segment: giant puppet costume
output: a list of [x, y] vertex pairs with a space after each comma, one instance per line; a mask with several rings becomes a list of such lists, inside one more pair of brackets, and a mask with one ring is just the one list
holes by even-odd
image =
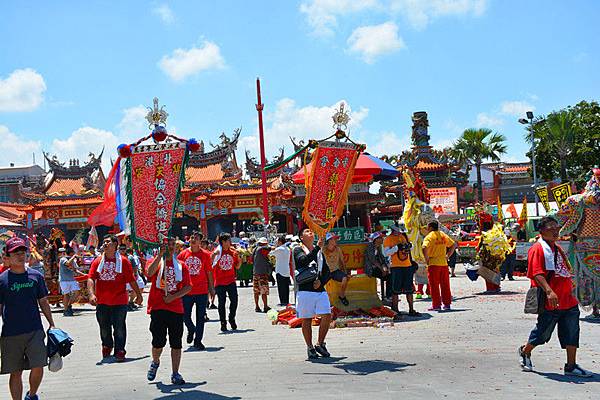
[[555, 216], [558, 220], [561, 227], [560, 235], [571, 235], [571, 244], [569, 250], [569, 256], [574, 269], [575, 276], [576, 294], [581, 306], [585, 308], [600, 307], [600, 168], [594, 167], [591, 177], [582, 193], [570, 196], [562, 206]]

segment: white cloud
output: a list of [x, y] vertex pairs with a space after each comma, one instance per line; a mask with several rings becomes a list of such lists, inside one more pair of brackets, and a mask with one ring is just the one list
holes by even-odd
[[337, 17], [370, 9], [377, 8], [379, 4], [377, 0], [310, 0], [303, 2], [300, 6], [300, 11], [306, 15], [308, 23], [313, 30], [314, 34], [322, 36], [332, 35], [337, 25]]
[[366, 63], [371, 64], [375, 62], [378, 57], [392, 53], [406, 47], [404, 41], [398, 35], [398, 26], [393, 22], [390, 21], [379, 25], [369, 26], [363, 26], [355, 29], [350, 36], [348, 40], [349, 52], [360, 56]]
[[117, 125], [117, 127], [122, 136], [131, 137], [133, 138], [145, 136], [149, 131], [145, 117], [148, 111], [146, 107], [140, 105], [128, 108], [123, 110], [123, 118]]
[[392, 0], [390, 7], [392, 13], [401, 14], [409, 23], [414, 29], [424, 29], [432, 21], [440, 17], [451, 16], [466, 16], [479, 17], [485, 13], [487, 6], [487, 0]]
[[518, 117], [524, 117], [527, 111], [535, 111], [535, 108], [536, 107], [525, 101], [506, 101], [501, 104], [501, 113], [507, 115]]
[[399, 154], [411, 147], [410, 139], [409, 135], [399, 136], [394, 132], [382, 132], [377, 138], [376, 140], [370, 140], [371, 145], [367, 147], [366, 151], [375, 156], [379, 157], [385, 155], [392, 155]]
[[42, 103], [44, 99], [44, 93], [46, 90], [46, 85], [42, 76], [33, 69], [28, 68], [26, 69], [19, 69], [14, 71], [5, 79], [0, 78], [0, 112], [15, 112], [32, 111], [38, 108]]
[[167, 25], [173, 24], [175, 21], [175, 16], [172, 10], [169, 6], [168, 4], [164, 4], [157, 6], [152, 9], [152, 12], [159, 17], [162, 21], [164, 23]]
[[60, 161], [63, 162], [73, 158], [78, 159], [83, 163], [87, 161], [87, 156], [90, 152], [98, 156], [104, 147], [104, 153], [102, 161], [103, 172], [107, 175], [111, 168], [110, 159], [114, 160], [118, 157], [116, 149], [118, 145], [124, 142], [120, 137], [109, 131], [88, 126], [84, 126], [73, 131], [67, 139], [54, 139], [51, 144], [49, 153], [53, 155], [57, 155]]
[[0, 153], [2, 157], [0, 162], [0, 166], [9, 166], [11, 162], [18, 166], [28, 165], [32, 164], [33, 156], [34, 152], [36, 155], [36, 161], [39, 161], [41, 156], [41, 143], [38, 141], [26, 139], [10, 131], [8, 127], [0, 125], [0, 147]]
[[493, 128], [501, 126], [504, 124], [504, 120], [498, 117], [482, 112], [477, 115], [476, 120], [476, 126], [482, 128]]
[[163, 56], [158, 65], [169, 77], [175, 81], [182, 81], [203, 71], [215, 69], [220, 69], [225, 68], [225, 61], [217, 44], [209, 41], [204, 41], [201, 47], [193, 47], [189, 49], [183, 49], [179, 48], [174, 50], [172, 54]]

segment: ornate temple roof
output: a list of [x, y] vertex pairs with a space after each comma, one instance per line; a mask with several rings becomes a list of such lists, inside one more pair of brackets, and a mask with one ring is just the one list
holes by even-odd
[[89, 161], [81, 166], [79, 159], [70, 159], [67, 167], [64, 162], [61, 163], [56, 156], [50, 157], [46, 152], [44, 154], [50, 170], [44, 182], [44, 187], [42, 193], [45, 197], [60, 198], [68, 197], [73, 198], [81, 197], [85, 198], [102, 196], [104, 185], [106, 180], [101, 168], [101, 161], [104, 149], [97, 158], [93, 153], [89, 153]]
[[[261, 173], [261, 166], [255, 157], [250, 156], [250, 153], [247, 149], [245, 152], [246, 158], [246, 162], [245, 166], [246, 168], [246, 172], [251, 179], [258, 179], [262, 178]], [[275, 156], [271, 162], [266, 164], [277, 164], [283, 161], [285, 157], [284, 153], [284, 149], [283, 147], [279, 149], [279, 154]], [[279, 170], [276, 170], [267, 172], [267, 178], [277, 176], [282, 172]]]
[[221, 143], [217, 145], [209, 144], [214, 148], [209, 152], [204, 152], [204, 144], [202, 141], [200, 151], [191, 154], [186, 172], [186, 187], [190, 188], [210, 184], [216, 183], [231, 179], [236, 179], [240, 177], [242, 172], [237, 163], [235, 152], [237, 148], [237, 144], [241, 133], [241, 129], [236, 129], [231, 139], [224, 133], [220, 134]]

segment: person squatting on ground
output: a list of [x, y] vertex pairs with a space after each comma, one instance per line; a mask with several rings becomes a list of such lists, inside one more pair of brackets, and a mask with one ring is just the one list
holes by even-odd
[[74, 315], [72, 307], [72, 303], [77, 299], [80, 287], [78, 282], [75, 279], [75, 274], [80, 275], [86, 275], [80, 271], [79, 271], [74, 250], [69, 247], [67, 248], [59, 248], [58, 250], [60, 259], [59, 262], [59, 279], [61, 291], [63, 295], [64, 312], [63, 313], [64, 316], [72, 316]]
[[[197, 231], [193, 231], [189, 239], [190, 243], [190, 247], [179, 254], [178, 261], [186, 265], [189, 271], [192, 288], [190, 292], [183, 297], [183, 302], [185, 314], [184, 319], [187, 330], [187, 335], [186, 342], [190, 345], [193, 341], [193, 347], [200, 351], [206, 349], [202, 342], [209, 294], [214, 292], [213, 272], [211, 262], [211, 253], [201, 248], [200, 243], [203, 237], [201, 233]], [[195, 325], [192, 319], [192, 311], [195, 305]]]
[[24, 400], [38, 400], [37, 392], [42, 381], [44, 368], [47, 364], [47, 350], [44, 341], [45, 335], [39, 312], [40, 307], [50, 328], [54, 328], [54, 322], [47, 298], [48, 292], [43, 276], [37, 271], [25, 266], [27, 248], [26, 242], [16, 236], [7, 240], [5, 250], [6, 259], [9, 269], [0, 274], [0, 313], [3, 323], [0, 339], [0, 374], [10, 374], [9, 383], [10, 394], [13, 400], [21, 400], [23, 392], [22, 374], [24, 370], [30, 370], [29, 379], [29, 389]]
[[212, 265], [214, 272], [214, 280], [215, 290], [218, 300], [218, 310], [221, 326], [221, 332], [227, 332], [226, 305], [226, 300], [229, 296], [230, 305], [228, 320], [232, 330], [237, 330], [236, 315], [238, 304], [238, 294], [236, 282], [236, 272], [239, 268], [241, 264], [241, 260], [237, 252], [231, 246], [231, 236], [227, 233], [221, 233], [218, 238], [219, 242], [219, 248], [212, 253]]
[[286, 244], [286, 236], [279, 236], [277, 239], [277, 247], [270, 252], [270, 255], [275, 258], [275, 269], [278, 293], [279, 297], [279, 306], [287, 306], [289, 303], [290, 288], [292, 272], [291, 269], [291, 250]]
[[325, 247], [321, 250], [325, 258], [330, 272], [330, 279], [341, 283], [340, 292], [338, 298], [344, 306], [349, 306], [349, 301], [346, 297], [346, 291], [350, 278], [350, 273], [346, 268], [343, 253], [337, 242], [340, 237], [331, 232], [327, 232], [325, 236]]
[[[184, 329], [184, 323], [183, 319], [184, 311], [182, 298], [192, 289], [188, 267], [178, 262], [176, 256], [176, 240], [171, 238], [167, 246], [162, 245], [158, 254], [149, 264], [147, 275], [151, 282], [151, 286], [147, 308], [151, 318], [150, 329], [152, 336], [152, 360], [146, 377], [150, 381], [155, 379], [160, 363], [160, 357], [166, 344], [168, 335], [171, 352], [172, 373], [171, 382], [176, 385], [183, 385], [185, 381], [179, 372], [182, 352], [182, 340]], [[163, 257], [166, 253], [165, 261], [163, 263]]]
[[99, 327], [102, 346], [102, 355], [103, 359], [109, 358], [114, 347], [114, 356], [117, 362], [125, 361], [126, 330], [126, 319], [128, 308], [128, 298], [127, 285], [131, 286], [136, 295], [135, 302], [140, 306], [143, 301], [142, 293], [136, 281], [131, 264], [126, 256], [117, 252], [118, 240], [115, 235], [110, 235], [104, 238], [103, 245], [104, 251], [102, 256], [95, 259], [91, 264], [87, 282], [90, 304], [96, 307], [96, 317]]
[[443, 232], [439, 231], [439, 222], [433, 221], [428, 224], [429, 232], [423, 241], [423, 251], [427, 265], [429, 288], [432, 301], [432, 306], [427, 311], [440, 311], [443, 303], [444, 305], [444, 310], [451, 310], [452, 297], [450, 285], [450, 276], [448, 265], [448, 259], [456, 249], [457, 245], [450, 237]]
[[415, 311], [413, 298], [414, 290], [413, 280], [416, 269], [416, 263], [412, 260], [411, 251], [411, 247], [404, 224], [391, 226], [391, 235], [384, 240], [385, 252], [390, 258], [390, 263], [391, 275], [390, 284], [392, 292], [392, 310], [398, 313], [396, 320], [400, 318], [400, 314], [398, 306], [399, 300], [399, 296], [402, 294], [406, 295], [409, 308], [408, 316], [419, 317], [421, 314]]
[[[256, 312], [267, 312], [271, 309], [268, 305], [269, 285], [269, 279], [272, 267], [269, 261], [269, 256], [270, 250], [267, 238], [265, 237], [259, 239], [253, 253], [253, 292]], [[262, 311], [259, 305], [259, 298], [261, 298], [264, 306]]]
[[[314, 234], [310, 229], [306, 228], [301, 232], [301, 245], [293, 249], [293, 255], [296, 269], [299, 273], [308, 268], [317, 268], [318, 275], [316, 280], [298, 285], [297, 302], [296, 308], [298, 318], [302, 318], [302, 333], [307, 347], [308, 359], [316, 359], [320, 356], [325, 357], [330, 357], [325, 341], [329, 328], [331, 320], [331, 307], [325, 285], [329, 279], [329, 270], [321, 250], [323, 243], [323, 238], [320, 238], [316, 246], [314, 243]], [[312, 337], [312, 319], [316, 316], [321, 318], [319, 329], [317, 344], [313, 346]]]
[[576, 361], [576, 356], [579, 345], [580, 330], [579, 321], [580, 314], [578, 301], [573, 294], [572, 269], [567, 257], [562, 249], [556, 242], [559, 237], [560, 228], [556, 220], [552, 217], [543, 217], [540, 221], [538, 226], [541, 237], [528, 251], [528, 270], [527, 275], [531, 282], [531, 287], [541, 287], [546, 295], [544, 310], [538, 316], [536, 326], [531, 332], [527, 343], [518, 349], [520, 364], [523, 370], [528, 372], [533, 371], [531, 356], [533, 349], [548, 342], [556, 326], [558, 325], [558, 336], [561, 347], [566, 350], [567, 362], [564, 366], [564, 374], [586, 378], [592, 377], [593, 374], [580, 367]]

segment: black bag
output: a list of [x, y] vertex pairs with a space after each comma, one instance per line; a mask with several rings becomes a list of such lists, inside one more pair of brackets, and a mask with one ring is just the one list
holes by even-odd
[[[526, 294], [526, 298], [524, 308], [524, 313], [529, 314], [542, 314], [545, 310], [545, 305], [547, 298], [545, 291], [540, 287], [531, 287]], [[545, 275], [545, 277], [548, 283], [549, 283], [553, 275], [553, 271]], [[556, 266], [558, 252], [558, 248], [554, 255], [554, 261]]]
[[302, 285], [307, 283], [311, 283], [318, 279], [319, 275], [318, 268], [315, 262], [308, 267], [298, 272], [295, 278], [297, 284]]

